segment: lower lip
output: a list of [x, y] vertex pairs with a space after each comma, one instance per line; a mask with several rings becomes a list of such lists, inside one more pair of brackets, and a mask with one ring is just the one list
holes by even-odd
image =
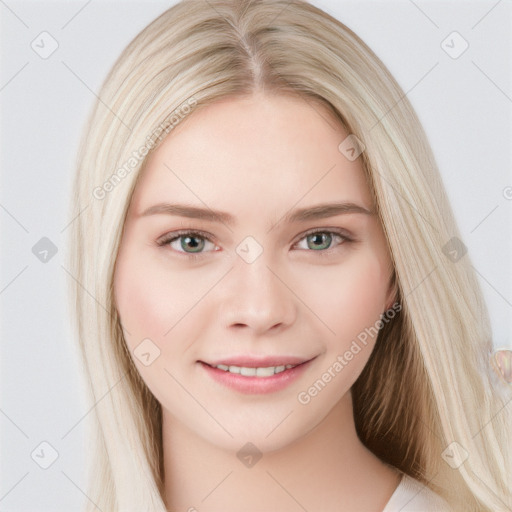
[[202, 362], [199, 362], [206, 371], [213, 379], [229, 388], [242, 393], [249, 394], [264, 394], [276, 392], [285, 388], [299, 378], [302, 373], [307, 369], [312, 360], [308, 361], [269, 377], [247, 377], [212, 367]]

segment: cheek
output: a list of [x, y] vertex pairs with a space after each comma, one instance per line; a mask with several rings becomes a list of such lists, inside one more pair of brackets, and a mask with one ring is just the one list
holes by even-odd
[[[365, 333], [380, 319], [380, 315], [384, 312], [389, 286], [389, 275], [387, 263], [373, 253], [353, 253], [352, 259], [345, 264], [335, 267], [328, 267], [316, 275], [313, 281], [315, 285], [306, 296], [311, 298], [311, 308], [329, 329], [330, 333], [326, 339], [330, 340], [329, 347], [340, 352], [348, 349], [352, 341], [359, 336], [365, 338]], [[372, 336], [367, 336], [368, 343], [372, 342]]]
[[184, 277], [176, 274], [170, 276], [165, 274], [160, 267], [144, 256], [144, 248], [132, 251], [121, 250], [118, 259], [114, 280], [114, 291], [117, 307], [123, 326], [128, 332], [125, 336], [128, 345], [132, 347], [145, 338], [149, 338], [155, 341], [159, 346], [163, 346], [167, 338], [166, 334], [176, 323], [183, 314], [187, 302], [186, 295], [187, 288]]
[[[183, 354], [193, 348], [194, 340], [198, 338], [211, 322], [209, 310], [205, 310], [202, 300], [214, 283], [211, 278], [219, 278], [199, 271], [188, 272], [182, 267], [178, 268], [161, 259], [152, 249], [140, 244], [127, 244], [125, 248], [121, 248], [118, 258], [114, 280], [114, 291], [118, 312], [123, 326], [126, 344], [132, 354], [137, 354], [137, 348], [143, 340], [150, 339], [158, 348], [160, 355], [151, 368], [165, 365], [170, 366], [182, 358]], [[149, 369], [135, 361], [142, 375]]]
[[378, 323], [385, 306], [389, 283], [387, 260], [378, 254], [362, 251], [343, 265], [324, 270], [315, 276], [315, 293], [311, 295], [314, 299], [315, 312], [329, 328], [325, 337], [325, 352], [319, 368], [321, 373], [316, 372], [310, 380], [310, 387], [303, 389], [297, 398], [300, 404], [309, 406], [314, 417], [322, 416], [327, 406], [331, 407], [336, 403], [348, 392], [363, 370], [372, 352], [378, 332]]
[[[114, 294], [118, 311], [124, 330], [124, 338], [133, 361], [140, 375], [155, 397], [162, 403], [172, 403], [172, 398], [166, 395], [168, 389], [172, 388], [173, 382], [169, 372], [176, 373], [172, 362], [181, 360], [184, 352], [188, 349], [188, 338], [193, 339], [195, 327], [191, 326], [187, 313], [191, 308], [195, 295], [193, 287], [190, 293], [190, 282], [188, 288], [186, 275], [175, 273], [171, 275], [163, 270], [151, 256], [146, 247], [134, 245], [130, 247], [121, 247], [116, 265], [114, 280]], [[145, 354], [149, 354], [145, 360]]]

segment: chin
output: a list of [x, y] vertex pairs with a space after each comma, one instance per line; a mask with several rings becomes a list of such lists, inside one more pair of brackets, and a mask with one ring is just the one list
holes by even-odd
[[274, 452], [289, 447], [304, 437], [318, 425], [318, 417], [309, 419], [303, 418], [301, 422], [296, 410], [290, 409], [288, 418], [286, 413], [275, 417], [266, 417], [265, 421], [247, 421], [247, 416], [241, 421], [234, 424], [222, 423], [233, 437], [228, 436], [224, 431], [218, 429], [213, 437], [212, 431], [204, 432], [204, 424], [200, 430], [195, 432], [209, 443], [215, 445], [224, 450], [238, 452], [249, 443], [254, 446], [254, 450], [264, 453]]

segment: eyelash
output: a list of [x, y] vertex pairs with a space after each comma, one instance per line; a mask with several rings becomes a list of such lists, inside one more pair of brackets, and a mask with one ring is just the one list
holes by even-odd
[[[157, 241], [157, 245], [161, 247], [169, 246], [171, 242], [175, 241], [182, 237], [189, 236], [204, 239], [211, 243], [215, 243], [210, 239], [210, 235], [201, 231], [183, 230], [167, 234], [159, 240]], [[336, 235], [342, 239], [337, 247], [345, 243], [355, 241], [347, 235], [345, 231], [336, 228], [324, 229], [320, 229], [316, 228], [301, 235], [301, 236], [294, 245], [311, 235], [318, 234], [325, 234]], [[199, 259], [209, 252], [216, 252], [214, 251], [209, 251], [198, 253], [188, 253], [184, 251], [174, 251], [185, 255], [192, 259]], [[330, 247], [327, 249], [321, 250], [301, 249], [307, 252], [315, 252], [320, 254], [320, 256], [328, 256], [336, 247]]]

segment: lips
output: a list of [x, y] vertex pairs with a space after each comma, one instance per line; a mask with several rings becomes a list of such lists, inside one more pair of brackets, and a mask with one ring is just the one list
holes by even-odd
[[246, 356], [231, 356], [225, 358], [219, 359], [213, 362], [201, 362], [219, 370], [247, 377], [269, 377], [295, 367], [308, 361], [308, 358], [301, 358], [293, 356], [260, 356], [256, 357]]
[[209, 362], [198, 361], [211, 378], [233, 390], [244, 393], [255, 394], [267, 393], [277, 391], [286, 387], [302, 374], [305, 369], [314, 358], [303, 358], [292, 356], [276, 356], [272, 357], [266, 356], [253, 357], [249, 356], [232, 356]]

